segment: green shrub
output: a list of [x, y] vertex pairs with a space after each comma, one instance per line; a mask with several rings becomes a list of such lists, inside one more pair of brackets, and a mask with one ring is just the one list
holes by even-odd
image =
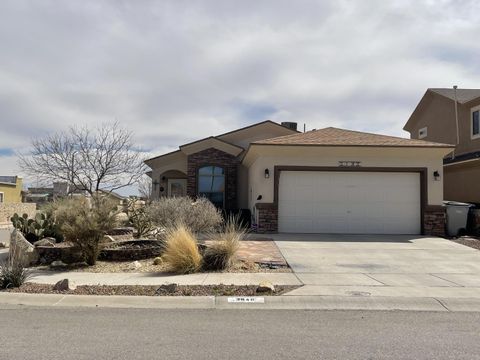
[[165, 249], [162, 258], [165, 264], [169, 267], [171, 271], [182, 274], [193, 273], [199, 271], [202, 265], [202, 257], [199, 251], [197, 241], [193, 233], [184, 225], [177, 225], [167, 228], [165, 240]]
[[235, 216], [230, 216], [219, 233], [211, 233], [209, 237], [212, 242], [207, 247], [204, 253], [203, 260], [203, 267], [207, 270], [223, 270], [228, 268], [234, 263], [236, 254], [240, 246], [240, 242], [248, 230], [243, 225], [239, 223], [239, 218]]
[[89, 265], [95, 265], [100, 251], [100, 245], [101, 241], [105, 235], [116, 226], [116, 205], [106, 197], [98, 195], [93, 197], [89, 200], [85, 198], [69, 198], [59, 201], [56, 207], [55, 214], [56, 220], [60, 227], [65, 237], [65, 239], [75, 244], [81, 251], [85, 261]]
[[222, 221], [222, 216], [219, 210], [208, 200], [204, 198], [200, 198], [195, 201], [188, 197], [173, 197], [169, 198], [165, 197], [151, 203], [146, 209], [147, 215], [156, 226], [166, 228], [175, 227], [176, 224], [180, 223], [184, 225], [194, 233], [213, 231], [221, 225]]

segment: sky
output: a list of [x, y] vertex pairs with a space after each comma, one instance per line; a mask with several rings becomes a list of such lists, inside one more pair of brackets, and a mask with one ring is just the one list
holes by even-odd
[[123, 0], [108, 1], [70, 0], [0, 0], [0, 175], [22, 175], [17, 165], [16, 153], [27, 151], [32, 138], [78, 125], [117, 121], [134, 132], [137, 147], [148, 155], [158, 155], [175, 149], [183, 143], [232, 130], [265, 120], [298, 122], [301, 129], [305, 123], [307, 130], [331, 126], [408, 137], [402, 127], [428, 87], [480, 88], [480, 20], [480, 1], [411, 0], [331, 0], [247, 0], [173, 1]]

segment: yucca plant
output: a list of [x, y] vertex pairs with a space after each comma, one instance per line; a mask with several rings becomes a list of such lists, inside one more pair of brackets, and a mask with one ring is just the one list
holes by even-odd
[[16, 253], [16, 247], [10, 248], [10, 253], [8, 259], [1, 264], [0, 265], [0, 289], [14, 288], [19, 287], [25, 283], [31, 275], [28, 269], [25, 268], [24, 264], [24, 260], [21, 255]]
[[178, 224], [167, 229], [165, 236], [165, 249], [162, 258], [171, 271], [182, 274], [193, 273], [200, 270], [202, 265], [202, 257], [199, 251], [197, 240], [192, 232], [184, 224]]

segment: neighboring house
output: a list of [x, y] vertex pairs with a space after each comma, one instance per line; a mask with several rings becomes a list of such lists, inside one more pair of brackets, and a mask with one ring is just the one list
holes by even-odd
[[444, 156], [453, 150], [451, 145], [330, 128], [300, 133], [289, 123], [291, 129], [271, 121], [265, 121], [245, 128], [180, 146], [179, 150], [147, 160], [146, 164], [152, 169], [153, 198], [164, 196], [205, 196], [220, 208], [229, 209], [250, 209], [253, 221], [259, 232], [336, 233], [423, 234], [444, 234], [445, 214], [442, 204], [443, 198], [442, 168]]
[[412, 139], [420, 139], [452, 144], [456, 145], [454, 151], [446, 156], [444, 160], [444, 196], [446, 200], [454, 200], [480, 204], [480, 89], [463, 89], [433, 88], [427, 90], [404, 127], [410, 134]]
[[0, 203], [22, 203], [22, 190], [23, 182], [21, 177], [15, 176], [0, 176]]

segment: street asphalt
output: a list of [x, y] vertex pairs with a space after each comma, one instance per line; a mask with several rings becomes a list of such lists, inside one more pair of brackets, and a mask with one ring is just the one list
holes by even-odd
[[0, 332], [1, 345], [0, 359], [16, 360], [41, 359], [130, 359], [376, 359], [480, 359], [480, 313], [351, 311], [268, 311], [117, 309], [97, 309], [33, 308], [3, 305], [0, 309], [0, 318], [3, 325]]

